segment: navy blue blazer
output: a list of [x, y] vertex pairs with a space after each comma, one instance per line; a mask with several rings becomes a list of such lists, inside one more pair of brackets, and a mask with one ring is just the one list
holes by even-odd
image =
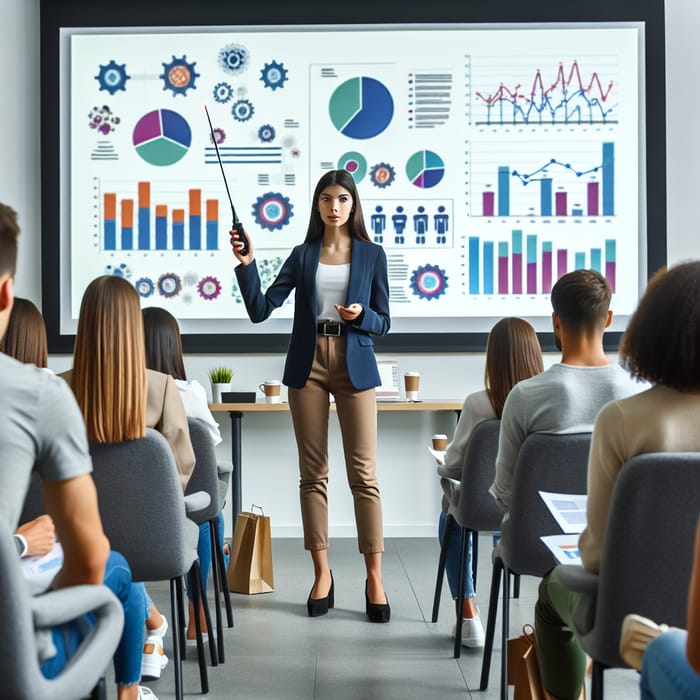
[[[296, 288], [293, 326], [285, 366], [283, 381], [285, 385], [296, 388], [304, 387], [310, 373], [315, 353], [317, 326], [317, 306], [316, 279], [322, 244], [321, 240], [310, 243], [303, 243], [294, 248], [274, 281], [263, 295], [256, 260], [247, 266], [239, 265], [234, 269], [249, 317], [255, 324], [268, 318], [273, 310], [283, 304], [292, 290]], [[381, 383], [374, 354], [372, 335], [381, 336], [389, 331], [390, 317], [386, 255], [382, 247], [374, 243], [353, 239], [351, 251], [350, 273], [346, 305], [359, 302], [365, 311], [356, 322], [347, 323], [347, 369], [350, 382], [358, 391], [377, 386]]]

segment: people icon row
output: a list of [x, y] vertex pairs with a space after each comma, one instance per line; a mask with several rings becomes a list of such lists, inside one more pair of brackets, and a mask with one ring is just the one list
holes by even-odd
[[[430, 226], [431, 217], [423, 205], [419, 205], [411, 218], [416, 245], [426, 245], [426, 236], [431, 233]], [[438, 205], [436, 213], [432, 215], [432, 232], [436, 233], [435, 244], [447, 244], [447, 234], [449, 230], [449, 216], [444, 205]], [[409, 218], [402, 205], [397, 205], [394, 213], [389, 217], [394, 234], [394, 243], [398, 245], [405, 244], [405, 236]], [[370, 217], [370, 226], [374, 236], [374, 242], [383, 244], [389, 216], [385, 213], [383, 205], [376, 205], [374, 213]]]

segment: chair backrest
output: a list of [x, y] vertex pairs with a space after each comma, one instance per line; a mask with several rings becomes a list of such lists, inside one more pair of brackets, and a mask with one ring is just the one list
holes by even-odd
[[203, 491], [210, 495], [210, 502], [207, 507], [189, 515], [197, 523], [206, 522], [215, 518], [220, 509], [219, 502], [219, 485], [217, 459], [214, 444], [210, 433], [204, 422], [198, 419], [189, 417], [187, 421], [192, 445], [196, 460], [194, 469], [184, 494], [189, 495], [198, 491]]
[[[19, 559], [11, 531], [0, 518], [0, 615], [6, 630], [0, 637], [0, 656], [3, 670], [1, 696], [10, 700], [70, 700], [87, 695], [100, 678], [118, 644], [123, 626], [123, 612], [119, 602], [109, 589], [103, 586], [78, 586], [48, 593], [37, 599], [32, 598], [20, 567]], [[73, 619], [76, 614], [92, 611], [96, 613], [95, 625], [76, 653], [70, 665], [54, 679], [46, 679], [41, 672], [35, 633], [35, 617], [39, 620], [47, 616], [42, 610], [48, 609], [56, 624]]]
[[148, 428], [144, 438], [113, 444], [90, 442], [99, 506], [104, 528], [113, 549], [122, 553], [129, 563], [134, 581], [157, 581], [166, 580], [187, 574], [197, 554], [191, 551], [192, 526], [198, 534], [198, 528], [186, 517], [183, 491], [180, 483], [173, 453], [166, 439], [154, 429]]
[[700, 507], [700, 453], [669, 453], [639, 454], [624, 465], [614, 486], [600, 565], [597, 596], [587, 596], [575, 612], [574, 623], [583, 647], [597, 660], [611, 667], [627, 666], [619, 656], [618, 646], [622, 621], [627, 613], [636, 613], [660, 623], [686, 628], [687, 624], [687, 595], [693, 563], [694, 543]]
[[591, 433], [573, 433], [569, 434], [532, 434], [527, 437], [518, 453], [512, 487], [512, 501], [508, 516], [503, 522], [501, 543], [504, 560], [515, 573], [542, 577], [557, 564], [553, 555], [540, 538], [547, 535], [561, 534], [561, 530], [539, 494], [540, 491], [575, 494], [585, 494], [587, 490], [587, 467]]
[[452, 512], [459, 526], [479, 532], [500, 530], [503, 511], [488, 490], [494, 478], [500, 426], [500, 420], [492, 419], [481, 422], [473, 429], [464, 454], [458, 502]]

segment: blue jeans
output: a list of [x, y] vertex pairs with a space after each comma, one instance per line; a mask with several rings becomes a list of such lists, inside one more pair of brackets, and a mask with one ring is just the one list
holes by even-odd
[[[132, 583], [130, 569], [124, 557], [119, 553], [112, 551], [107, 559], [103, 583], [114, 593], [121, 603], [124, 611], [124, 626], [119, 644], [113, 657], [116, 684], [129, 685], [140, 681], [144, 627], [146, 616], [146, 601], [145, 588], [142, 583]], [[93, 621], [89, 615], [51, 630], [57, 653], [43, 664], [41, 669], [45, 678], [54, 678], [65, 668], [67, 661], [75, 652], [86, 629]]]
[[640, 684], [641, 700], [692, 700], [700, 697], [700, 676], [689, 665], [686, 656], [687, 631], [683, 630], [669, 630], [651, 641], [644, 653]]
[[[457, 599], [459, 584], [459, 574], [460, 552], [461, 529], [453, 518], [450, 518], [450, 534], [445, 565], [448, 581], [453, 600]], [[474, 584], [472, 574], [472, 546], [471, 537], [468, 536], [467, 556], [465, 566], [465, 585], [464, 598], [475, 598]], [[448, 513], [443, 511], [440, 515], [439, 522], [439, 540], [442, 545]]]
[[[212, 561], [212, 555], [210, 533], [209, 522], [204, 522], [199, 527], [198, 554], [201, 569], [204, 588], [206, 590], [208, 583], [208, 579]], [[223, 549], [224, 539], [224, 519], [223, 515], [220, 511], [215, 519], [217, 542], [219, 547]], [[191, 594], [188, 587], [188, 597], [191, 598]]]

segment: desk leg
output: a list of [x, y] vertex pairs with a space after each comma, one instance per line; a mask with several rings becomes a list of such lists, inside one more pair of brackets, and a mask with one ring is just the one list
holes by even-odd
[[231, 429], [232, 457], [233, 470], [232, 479], [232, 520], [233, 526], [235, 526], [236, 518], [241, 511], [242, 468], [241, 450], [242, 436], [242, 421], [243, 413], [239, 411], [230, 411]]

